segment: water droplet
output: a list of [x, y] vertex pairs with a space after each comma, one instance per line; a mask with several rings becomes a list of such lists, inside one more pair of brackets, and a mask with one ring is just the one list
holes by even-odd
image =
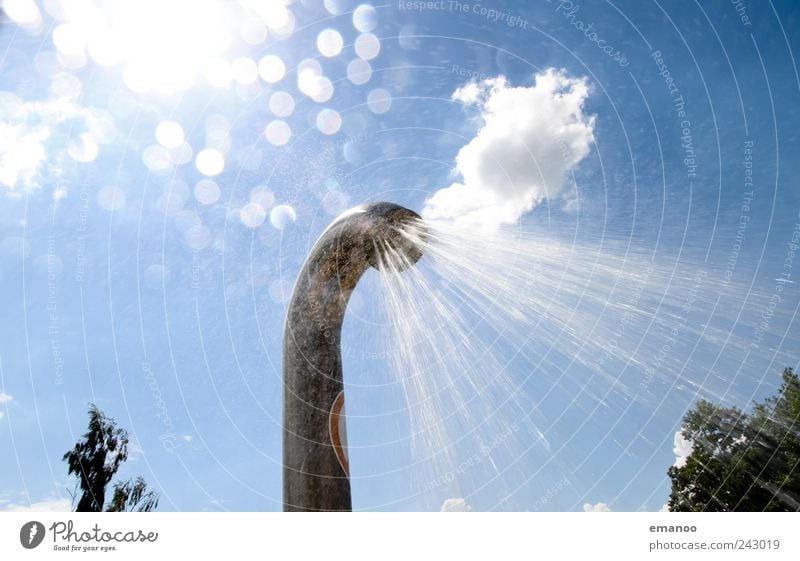
[[69, 56], [78, 56], [83, 54], [86, 48], [86, 35], [79, 25], [68, 23], [61, 23], [53, 31], [52, 36], [53, 42], [60, 53]]
[[339, 32], [333, 29], [325, 29], [317, 36], [317, 48], [322, 55], [329, 58], [337, 55], [341, 52], [343, 45], [343, 39]]
[[368, 95], [367, 103], [369, 108], [373, 113], [380, 114], [387, 112], [390, 108], [392, 104], [392, 98], [390, 93], [386, 89], [378, 88], [371, 91]]
[[284, 229], [296, 221], [296, 212], [290, 205], [277, 205], [270, 213], [270, 222], [272, 226], [279, 230], [283, 230]]
[[317, 114], [316, 123], [317, 128], [323, 133], [329, 135], [337, 133], [340, 129], [342, 124], [342, 120], [340, 115], [336, 110], [326, 108], [322, 110]]
[[163, 146], [157, 145], [153, 145], [146, 147], [142, 154], [142, 160], [148, 169], [153, 172], [162, 172], [172, 169], [172, 164], [169, 153]]
[[156, 128], [155, 134], [157, 142], [166, 148], [176, 148], [182, 145], [185, 139], [185, 134], [183, 129], [180, 124], [174, 121], [162, 121]]
[[298, 88], [306, 95], [318, 103], [326, 102], [333, 96], [333, 84], [327, 77], [316, 74], [312, 69], [304, 69], [300, 74], [298, 78]]
[[221, 191], [217, 183], [209, 179], [204, 179], [197, 183], [194, 188], [194, 194], [195, 198], [201, 205], [210, 205], [215, 203], [220, 199]]
[[171, 162], [175, 165], [182, 165], [191, 162], [193, 155], [192, 147], [188, 143], [184, 142], [179, 146], [169, 150], [169, 157]]
[[225, 164], [223, 155], [217, 150], [212, 148], [207, 148], [198, 153], [195, 160], [195, 164], [198, 170], [203, 174], [207, 176], [216, 176], [222, 172]]
[[273, 205], [275, 201], [275, 196], [270, 190], [263, 186], [259, 186], [252, 189], [250, 193], [250, 201], [259, 204], [262, 208], [267, 209]]
[[330, 14], [335, 15], [339, 15], [345, 12], [347, 5], [346, 0], [323, 0], [323, 4], [325, 8]]
[[295, 104], [293, 97], [289, 93], [282, 91], [277, 91], [269, 98], [269, 108], [272, 113], [279, 117], [284, 118], [290, 116], [294, 110]]
[[361, 59], [370, 60], [378, 56], [381, 46], [380, 41], [374, 34], [368, 33], [362, 33], [357, 38], [355, 42], [355, 52]]
[[370, 80], [372, 73], [371, 65], [367, 61], [360, 58], [356, 58], [350, 62], [347, 67], [347, 75], [349, 80], [356, 85], [361, 85], [366, 83]]
[[253, 84], [257, 80], [259, 73], [257, 64], [251, 59], [247, 57], [242, 57], [235, 59], [232, 65], [232, 74], [235, 81], [240, 84], [244, 85]]
[[281, 120], [275, 120], [268, 124], [265, 130], [265, 136], [270, 143], [276, 146], [281, 146], [286, 144], [289, 140], [291, 136], [291, 129], [287, 123]]
[[95, 160], [99, 153], [99, 148], [93, 135], [89, 133], [83, 133], [77, 138], [70, 141], [67, 151], [71, 158], [78, 162], [90, 162]]
[[21, 27], [26, 28], [37, 28], [42, 22], [41, 13], [33, 0], [3, 0], [3, 10], [12, 21]]
[[270, 54], [261, 59], [258, 65], [259, 74], [264, 81], [268, 83], [274, 83], [279, 81], [284, 77], [286, 69], [284, 64], [281, 58], [275, 55]]
[[375, 9], [371, 5], [363, 4], [358, 6], [353, 13], [353, 24], [356, 29], [361, 32], [371, 32], [377, 25], [377, 14]]
[[252, 228], [256, 228], [262, 225], [266, 218], [266, 212], [262, 206], [255, 202], [250, 202], [242, 207], [240, 211], [240, 221], [246, 226]]

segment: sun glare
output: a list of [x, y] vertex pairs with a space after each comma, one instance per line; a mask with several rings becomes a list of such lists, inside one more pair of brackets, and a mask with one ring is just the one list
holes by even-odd
[[[239, 82], [255, 79], [257, 70], [254, 61], [237, 60], [232, 63], [223, 56], [238, 33], [245, 33], [247, 42], [266, 40], [268, 30], [276, 38], [286, 38], [294, 32], [294, 18], [282, 0], [227, 2], [220, 0], [141, 0], [133, 2], [61, 0], [47, 3], [45, 7], [59, 22], [52, 31], [52, 40], [60, 59], [68, 68], [80, 68], [90, 59], [102, 66], [119, 66], [126, 86], [136, 92], [174, 93], [186, 90], [193, 86], [199, 77], [205, 75], [212, 85], [225, 87], [234, 79]], [[17, 20], [33, 26], [38, 20], [36, 6], [20, 0], [4, 0]], [[245, 28], [240, 25], [243, 10], [249, 14]]]
[[220, 2], [212, 0], [175, 0], [168, 2], [156, 0], [116, 3], [110, 26], [113, 36], [117, 38], [122, 61], [125, 66], [124, 80], [133, 91], [178, 91], [187, 89], [192, 86], [206, 61], [222, 52], [229, 46], [230, 39], [226, 26], [220, 24], [224, 19], [224, 13]]

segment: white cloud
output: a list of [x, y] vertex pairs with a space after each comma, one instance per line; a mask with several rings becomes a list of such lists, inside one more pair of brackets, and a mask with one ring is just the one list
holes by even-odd
[[669, 505], [670, 504], [666, 503], [659, 509], [659, 512], [670, 512], [669, 509]]
[[67, 499], [53, 499], [29, 504], [10, 503], [0, 506], [0, 511], [5, 512], [68, 512], [72, 510], [71, 502]]
[[43, 101], [30, 101], [24, 102], [12, 94], [0, 91], [0, 185], [13, 194], [39, 187], [47, 176], [47, 172], [52, 171], [56, 174], [67, 153], [73, 160], [81, 162], [93, 161], [99, 153], [98, 144], [110, 142], [113, 136], [114, 127], [113, 120], [108, 112], [99, 109], [82, 107], [67, 97]]
[[567, 172], [589, 154], [594, 138], [595, 117], [584, 115], [583, 107], [589, 91], [587, 78], [571, 78], [563, 72], [551, 68], [535, 75], [535, 85], [528, 87], [511, 87], [503, 76], [467, 84], [453, 92], [453, 99], [479, 108], [483, 125], [473, 139], [458, 151], [455, 170], [462, 180], [439, 190], [426, 201], [422, 212], [424, 219], [443, 220], [467, 226], [478, 225], [488, 227], [513, 223], [545, 199], [559, 196], [566, 185]]
[[597, 504], [584, 503], [583, 508], [583, 512], [610, 512], [612, 511], [607, 503], [601, 502], [595, 503]]
[[[0, 404], [5, 404], [13, 400], [12, 396], [3, 392], [0, 392]], [[0, 411], [0, 420], [4, 419], [5, 415], [5, 411]], [[1, 130], [0, 133], [1, 135]]]
[[46, 157], [45, 143], [50, 136], [50, 129], [44, 126], [27, 129], [22, 125], [12, 125], [8, 123], [0, 122], [0, 183], [13, 190], [18, 184], [35, 185], [39, 169]]
[[674, 444], [673, 451], [676, 456], [674, 467], [681, 468], [685, 466], [689, 455], [693, 452], [693, 442], [690, 440], [683, 437], [682, 433], [679, 431], [674, 434]]
[[471, 505], [470, 507], [463, 498], [449, 498], [444, 501], [441, 507], [441, 512], [465, 512], [472, 511]]
[[482, 87], [476, 82], [470, 82], [465, 85], [457, 89], [451, 96], [452, 99], [468, 105], [477, 103], [481, 97]]

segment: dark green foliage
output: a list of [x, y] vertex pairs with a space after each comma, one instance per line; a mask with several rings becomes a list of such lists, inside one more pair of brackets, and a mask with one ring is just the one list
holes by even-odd
[[139, 477], [120, 483], [115, 484], [113, 497], [111, 502], [106, 509], [107, 512], [148, 512], [156, 509], [158, 504], [159, 498], [157, 493], [152, 490], [148, 491], [146, 482], [140, 475]]
[[800, 378], [788, 367], [783, 373], [783, 382], [777, 394], [754, 406], [752, 414], [748, 415], [736, 408], [719, 407], [702, 400], [684, 418], [682, 435], [693, 443], [693, 449], [683, 467], [669, 467], [668, 474], [673, 483], [668, 506], [671, 511], [800, 511]]
[[63, 456], [63, 460], [67, 462], [69, 469], [68, 473], [77, 475], [82, 494], [75, 511], [82, 512], [98, 512], [103, 510], [106, 487], [120, 466], [127, 458], [128, 435], [124, 429], [117, 428], [114, 421], [108, 418], [92, 403], [89, 410], [89, 421], [88, 430], [74, 448]]
[[[105, 504], [106, 489], [122, 463], [128, 459], [128, 432], [117, 427], [115, 421], [105, 416], [94, 404], [90, 404], [88, 430], [72, 449], [63, 456], [68, 465], [68, 473], [77, 477], [81, 495], [75, 510], [79, 512], [102, 512]], [[116, 512], [129, 510], [148, 511], [155, 509], [158, 503], [158, 494], [154, 491], [147, 491], [145, 481], [139, 477], [123, 483], [116, 483], [111, 503], [106, 510]]]

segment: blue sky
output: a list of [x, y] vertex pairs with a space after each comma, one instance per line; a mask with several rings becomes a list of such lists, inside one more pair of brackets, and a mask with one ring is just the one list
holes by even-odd
[[[460, 88], [506, 76], [506, 87], [533, 89], [548, 68], [588, 85], [581, 114], [593, 118], [587, 151], [563, 172], [563, 183], [519, 212], [519, 223], [568, 243], [628, 247], [670, 272], [679, 256], [712, 270], [702, 294], [717, 294], [725, 270], [751, 310], [726, 327], [749, 341], [777, 289], [780, 297], [761, 344], [724, 400], [744, 406], [773, 392], [783, 367], [797, 365], [800, 348], [792, 334], [800, 263], [788, 262], [800, 211], [798, 178], [800, 79], [796, 65], [799, 8], [787, 2], [464, 2], [363, 4], [336, 0], [257, 4], [252, 2], [146, 3], [133, 15], [106, 1], [92, 13], [75, 2], [5, 0], [0, 37], [0, 446], [0, 509], [31, 504], [62, 507], [72, 486], [61, 458], [85, 428], [87, 403], [93, 402], [130, 431], [137, 445], [122, 474], [141, 474], [162, 493], [161, 510], [280, 510], [281, 336], [287, 296], [310, 245], [338, 212], [367, 200], [389, 200], [420, 210], [437, 191], [464, 179], [458, 151], [478, 135], [490, 109], [453, 94]], [[384, 510], [438, 510], [446, 499], [462, 499], [473, 510], [578, 510], [602, 503], [614, 510], [659, 510], [668, 495], [667, 467], [674, 462], [673, 437], [693, 394], [676, 388], [656, 412], [612, 392], [598, 410], [589, 398], [568, 399], [566, 382], [545, 367], [531, 380], [532, 365], [518, 357], [508, 374], [531, 395], [547, 395], [535, 412], [551, 449], [536, 444], [531, 423], [521, 422], [512, 439], [497, 450], [494, 470], [481, 461], [455, 483], [422, 490], [434, 466], [419, 466], [408, 441], [401, 397], [377, 392], [386, 357], [361, 351], [369, 339], [368, 310], [382, 298], [378, 284], [369, 279], [355, 294], [344, 335], [346, 373], [354, 508]], [[701, 345], [680, 376], [702, 388], [708, 369], [736, 368], [736, 347], [714, 366], [715, 351]], [[700, 341], [687, 329], [674, 346], [675, 361]], [[592, 379], [591, 367], [575, 367], [568, 380]], [[459, 460], [475, 453], [466, 443], [455, 450]], [[491, 403], [505, 419], [520, 413]], [[746, 174], [752, 160], [752, 193]], [[748, 301], [748, 286], [761, 295]]]

